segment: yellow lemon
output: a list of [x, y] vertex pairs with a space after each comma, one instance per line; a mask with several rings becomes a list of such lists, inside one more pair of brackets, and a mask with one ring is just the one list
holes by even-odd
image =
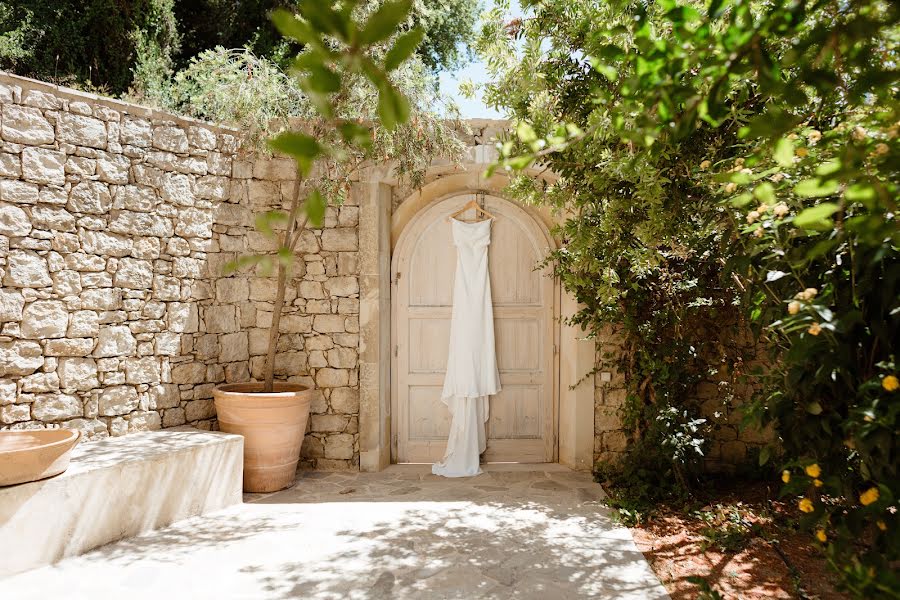
[[805, 513], [810, 513], [814, 511], [813, 503], [807, 498], [804, 498], [800, 500], [798, 505], [800, 510]]
[[781, 477], [781, 478], [784, 483], [788, 483], [790, 480], [790, 471], [788, 470], [783, 470]]
[[818, 478], [821, 474], [821, 470], [817, 462], [807, 466], [805, 469], [806, 474], [810, 477], [814, 478]]
[[823, 529], [818, 529], [815, 534], [816, 538], [819, 542], [824, 543], [827, 541], [827, 536], [824, 531]]
[[878, 500], [880, 495], [879, 491], [877, 487], [872, 487], [861, 494], [859, 498], [862, 505], [866, 506], [872, 504]]
[[886, 391], [891, 392], [896, 391], [900, 386], [900, 381], [895, 375], [889, 375], [883, 378], [882, 385]]

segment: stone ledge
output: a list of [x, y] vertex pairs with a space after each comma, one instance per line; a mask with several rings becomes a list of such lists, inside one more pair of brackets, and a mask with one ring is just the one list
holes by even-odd
[[136, 434], [80, 444], [74, 451], [70, 468], [59, 476], [41, 481], [0, 488], [0, 538], [3, 548], [0, 564], [0, 578], [49, 564], [111, 542], [165, 526], [182, 519], [215, 511], [242, 502], [242, 436], [198, 430], [186, 427]]
[[173, 122], [186, 126], [198, 126], [220, 133], [239, 134], [241, 130], [227, 125], [212, 123], [191, 117], [105, 96], [95, 94], [26, 77], [0, 70], [0, 83], [17, 86], [25, 90], [34, 90], [51, 94], [67, 100], [97, 104], [128, 114], [132, 116]]

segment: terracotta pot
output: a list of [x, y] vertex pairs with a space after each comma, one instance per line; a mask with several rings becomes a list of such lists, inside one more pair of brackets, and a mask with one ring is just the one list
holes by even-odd
[[57, 475], [65, 471], [69, 467], [71, 453], [81, 437], [80, 430], [56, 429], [52, 430], [0, 431], [0, 487], [39, 480]]
[[290, 487], [295, 479], [296, 469], [307, 424], [311, 399], [311, 389], [298, 384], [275, 383], [273, 393], [262, 393], [263, 383], [224, 384], [213, 391], [220, 431], [242, 435], [244, 439], [243, 489], [247, 492], [271, 492]]

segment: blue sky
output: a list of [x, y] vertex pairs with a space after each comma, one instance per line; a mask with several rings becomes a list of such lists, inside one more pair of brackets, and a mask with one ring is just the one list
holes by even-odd
[[503, 118], [505, 116], [488, 107], [481, 101], [481, 91], [477, 91], [478, 97], [474, 99], [469, 99], [460, 95], [458, 87], [459, 83], [466, 80], [471, 80], [477, 84], [487, 81], [488, 77], [484, 64], [477, 60], [455, 73], [440, 73], [440, 88], [443, 96], [452, 98], [456, 102], [460, 109], [463, 118]]
[[[439, 80], [442, 94], [453, 99], [458, 104], [463, 118], [506, 118], [504, 115], [486, 106], [481, 100], [481, 93], [479, 89], [476, 99], [468, 99], [461, 96], [458, 87], [460, 82], [470, 80], [477, 84], [486, 82], [488, 78], [484, 63], [477, 59], [456, 73], [441, 73]], [[517, 0], [510, 0], [507, 15], [512, 16], [521, 16], [522, 12]], [[488, 8], [494, 4], [491, 0], [484, 0], [483, 4], [484, 8]]]

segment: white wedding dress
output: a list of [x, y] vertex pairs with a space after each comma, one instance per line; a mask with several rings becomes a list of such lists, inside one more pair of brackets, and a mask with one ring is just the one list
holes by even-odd
[[448, 360], [442, 395], [442, 400], [447, 406], [452, 418], [445, 457], [431, 468], [434, 474], [449, 477], [473, 476], [480, 473], [479, 456], [486, 448], [485, 424], [489, 416], [488, 397], [500, 391], [500, 380], [496, 360], [493, 314], [488, 268], [488, 249], [491, 233], [491, 220], [468, 223], [452, 219], [452, 237], [457, 250], [457, 264], [455, 274]]

